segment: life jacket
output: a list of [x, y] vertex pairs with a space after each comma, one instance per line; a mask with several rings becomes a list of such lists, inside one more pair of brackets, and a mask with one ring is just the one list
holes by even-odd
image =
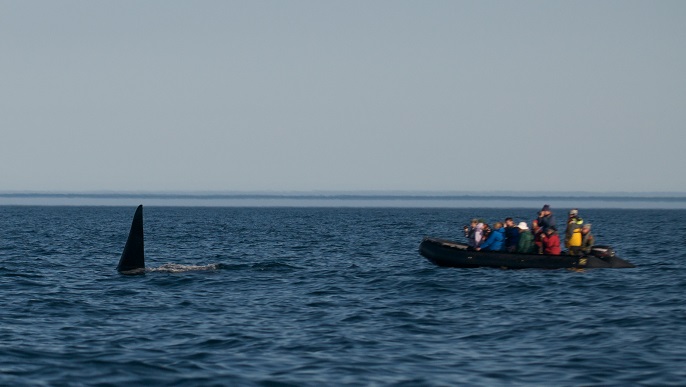
[[580, 218], [576, 218], [570, 222], [569, 227], [572, 227], [572, 233], [569, 239], [567, 247], [578, 247], [582, 245], [582, 235], [581, 231], [583, 223], [583, 220]]

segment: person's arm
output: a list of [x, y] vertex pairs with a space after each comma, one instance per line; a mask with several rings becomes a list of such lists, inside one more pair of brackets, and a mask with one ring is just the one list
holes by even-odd
[[485, 249], [491, 246], [493, 243], [495, 239], [495, 231], [491, 233], [491, 234], [484, 243], [480, 246], [479, 245], [479, 249]]

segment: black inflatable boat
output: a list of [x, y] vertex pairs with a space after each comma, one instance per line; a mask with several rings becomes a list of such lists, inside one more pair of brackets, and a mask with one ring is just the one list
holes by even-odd
[[425, 237], [419, 247], [419, 253], [433, 263], [439, 266], [464, 268], [487, 267], [515, 269], [532, 268], [550, 269], [569, 268], [632, 268], [636, 266], [616, 256], [613, 250], [607, 246], [594, 246], [591, 254], [584, 256], [556, 255], [525, 254], [489, 251], [477, 251], [468, 248], [466, 244], [435, 238]]

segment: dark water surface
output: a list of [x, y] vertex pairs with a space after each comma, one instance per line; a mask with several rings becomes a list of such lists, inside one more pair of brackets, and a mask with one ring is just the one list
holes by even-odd
[[582, 210], [582, 216], [593, 223], [598, 243], [613, 245], [620, 256], [639, 266], [635, 269], [547, 270], [452, 269], [435, 267], [416, 252], [423, 235], [456, 239], [463, 224], [476, 215], [492, 221], [509, 216], [528, 221], [536, 214], [534, 209], [284, 208], [241, 208], [145, 207], [147, 275], [122, 277], [115, 269], [128, 233], [134, 207], [44, 207], [0, 206], [0, 287], [4, 301], [0, 316], [0, 385], [15, 385], [433, 385], [686, 385], [686, 210]]

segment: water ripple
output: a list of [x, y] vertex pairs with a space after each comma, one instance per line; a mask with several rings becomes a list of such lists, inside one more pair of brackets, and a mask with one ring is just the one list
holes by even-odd
[[0, 385], [252, 385], [256, 386], [323, 385], [681, 385], [686, 378], [682, 365], [686, 352], [685, 309], [682, 301], [686, 284], [684, 227], [677, 229], [677, 240], [664, 233], [651, 234], [651, 248], [642, 242], [646, 235], [625, 225], [637, 222], [649, 225], [680, 224], [684, 211], [638, 210], [593, 210], [586, 214], [598, 230], [598, 236], [615, 244], [620, 255], [639, 265], [632, 270], [545, 270], [449, 269], [433, 266], [416, 253], [423, 234], [452, 238], [475, 213], [497, 220], [509, 215], [505, 210], [252, 208], [146, 208], [146, 274], [139, 276], [120, 276], [115, 269], [133, 213], [130, 208], [1, 207], [0, 286], [5, 300], [0, 319]]

